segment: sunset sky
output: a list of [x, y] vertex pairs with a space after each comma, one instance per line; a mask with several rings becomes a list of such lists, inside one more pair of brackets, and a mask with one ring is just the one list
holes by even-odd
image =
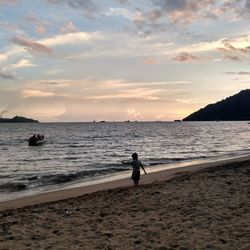
[[250, 87], [250, 0], [120, 0], [0, 0], [0, 111], [5, 118], [19, 115], [30, 117], [46, 122], [107, 120], [111, 121], [136, 120], [166, 120], [181, 119], [200, 108]]

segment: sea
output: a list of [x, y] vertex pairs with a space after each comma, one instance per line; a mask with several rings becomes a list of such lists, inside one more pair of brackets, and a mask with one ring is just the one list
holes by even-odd
[[[8, 200], [33, 194], [53, 190], [89, 183], [96, 180], [101, 181], [108, 177], [131, 173], [131, 166], [123, 164], [120, 161], [130, 161], [132, 152], [137, 152], [145, 168], [149, 170], [168, 168], [172, 166], [180, 166], [185, 163], [202, 162], [245, 155], [250, 154], [250, 123], [246, 121], [239, 122], [123, 122], [55, 123], [0, 123], [0, 201]], [[44, 134], [47, 143], [41, 146], [29, 146], [27, 139], [34, 134]]]

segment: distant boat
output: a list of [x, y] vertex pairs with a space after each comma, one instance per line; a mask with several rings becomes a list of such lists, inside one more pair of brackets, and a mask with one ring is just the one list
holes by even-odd
[[35, 135], [31, 137], [28, 139], [28, 142], [29, 146], [39, 146], [43, 145], [46, 141], [46, 140], [43, 135]]
[[182, 120], [174, 120], [174, 122], [182, 122]]

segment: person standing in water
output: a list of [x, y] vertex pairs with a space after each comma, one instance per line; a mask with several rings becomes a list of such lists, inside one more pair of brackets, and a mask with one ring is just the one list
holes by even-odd
[[126, 162], [122, 161], [123, 164], [127, 164], [132, 165], [133, 170], [132, 173], [131, 179], [133, 180], [135, 186], [137, 186], [139, 184], [140, 178], [140, 168], [142, 168], [145, 174], [147, 174], [140, 160], [138, 160], [138, 155], [137, 153], [133, 153], [132, 155], [132, 159], [134, 159], [130, 162]]

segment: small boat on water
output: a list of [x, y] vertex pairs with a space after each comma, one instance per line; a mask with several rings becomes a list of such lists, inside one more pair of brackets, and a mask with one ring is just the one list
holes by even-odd
[[34, 135], [29, 138], [28, 141], [29, 146], [39, 146], [43, 145], [46, 141], [43, 135], [37, 134], [38, 135]]

